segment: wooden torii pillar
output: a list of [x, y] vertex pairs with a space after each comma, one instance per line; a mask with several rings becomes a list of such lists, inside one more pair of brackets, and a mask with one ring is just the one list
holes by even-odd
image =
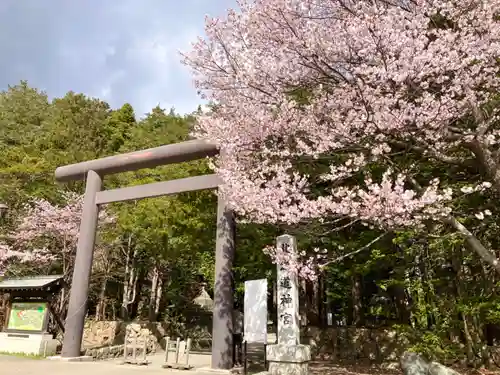
[[[86, 180], [86, 186], [74, 269], [73, 275], [61, 357], [80, 357], [92, 264], [98, 217], [99, 206], [107, 203], [147, 198], [205, 189], [216, 189], [222, 181], [216, 175], [212, 174], [109, 190], [102, 190], [103, 177], [107, 175], [189, 161], [217, 155], [219, 151], [216, 145], [198, 140], [184, 142], [78, 163], [57, 168], [55, 172], [56, 180], [62, 182], [78, 180]], [[232, 281], [232, 270], [235, 248], [235, 229], [234, 216], [219, 195], [218, 200], [216, 246], [212, 347], [212, 369], [228, 369], [232, 367], [233, 298]]]

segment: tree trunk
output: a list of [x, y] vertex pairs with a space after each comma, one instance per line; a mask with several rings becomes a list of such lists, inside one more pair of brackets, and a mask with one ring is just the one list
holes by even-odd
[[489, 347], [488, 347], [486, 342], [486, 338], [484, 334], [484, 328], [480, 318], [477, 313], [472, 317], [472, 321], [474, 326], [474, 336], [478, 344], [479, 344], [482, 362], [482, 364], [488, 369], [491, 365], [491, 360]]
[[162, 299], [163, 291], [163, 280], [161, 277], [158, 282], [156, 296], [155, 305], [155, 309], [154, 311], [155, 315], [155, 319], [157, 320], [159, 316], [160, 312], [160, 308]]
[[127, 242], [126, 255], [125, 268], [124, 283], [122, 300], [120, 316], [125, 321], [129, 320], [130, 316], [129, 306], [134, 302], [136, 295], [137, 275], [136, 263], [137, 249], [132, 252], [132, 248], [131, 244], [132, 240], [132, 236], [130, 234]]
[[66, 294], [66, 292], [64, 285], [61, 289], [60, 296], [58, 312], [62, 315], [63, 315], [64, 309], [64, 303]]
[[137, 316], [139, 311], [139, 305], [143, 303], [140, 292], [144, 283], [144, 279], [145, 277], [144, 273], [137, 269], [136, 268], [135, 274], [136, 276], [133, 285], [133, 291], [131, 299], [129, 303], [129, 317], [134, 320]]
[[318, 277], [318, 297], [317, 302], [318, 306], [319, 322], [319, 326], [322, 327], [327, 326], [327, 318], [326, 301], [324, 277], [320, 274]]
[[304, 302], [299, 304], [300, 318], [300, 325], [303, 326], [307, 326], [308, 324], [308, 312], [310, 308], [310, 305], [309, 300], [307, 294], [307, 283], [305, 279], [301, 279], [299, 285], [299, 300], [303, 301]]
[[160, 277], [159, 276], [159, 271], [157, 266], [154, 266], [152, 272], [151, 288], [150, 293], [148, 312], [148, 317], [150, 322], [152, 322], [156, 321], [156, 304], [158, 288], [159, 281]]
[[352, 304], [352, 325], [356, 326], [360, 326], [362, 323], [362, 290], [361, 277], [359, 274], [353, 273], [351, 280], [352, 280], [351, 288]]
[[[455, 272], [456, 276], [454, 281], [457, 299], [460, 301], [463, 295], [462, 289], [463, 259], [461, 250], [459, 249], [456, 253], [456, 255], [452, 257], [451, 263]], [[471, 365], [475, 366], [474, 360], [475, 358], [474, 347], [474, 343], [469, 325], [468, 319], [465, 313], [459, 312], [460, 318], [463, 324], [463, 330], [466, 347], [466, 351], [468, 362]]]
[[311, 281], [306, 283], [306, 298], [308, 306], [306, 312], [307, 319], [309, 324], [313, 326], [320, 326], [321, 324], [320, 319], [320, 315], [319, 311], [321, 303], [321, 299], [319, 293], [319, 279], [315, 279], [317, 280]]
[[429, 328], [429, 320], [427, 304], [426, 298], [426, 294], [424, 288], [425, 283], [423, 273], [423, 263], [421, 255], [416, 255], [414, 262], [415, 266], [414, 268], [415, 274], [415, 278], [419, 280], [416, 284], [415, 297], [416, 302], [413, 307], [418, 311], [417, 321], [417, 325], [419, 328], [424, 330]]
[[66, 291], [66, 282], [69, 281], [69, 275], [67, 275], [68, 272], [67, 267], [68, 269], [67, 264], [65, 252], [66, 251], [64, 248], [63, 253], [62, 259], [63, 273], [63, 280], [64, 282], [61, 288], [60, 295], [60, 299], [59, 303], [58, 312], [60, 316], [64, 316], [65, 305]]
[[126, 321], [128, 320], [128, 307], [129, 303], [130, 285], [130, 280], [132, 276], [130, 273], [131, 271], [129, 266], [127, 264], [125, 271], [125, 277], [123, 291], [121, 308], [120, 315], [123, 320]]
[[272, 311], [271, 316], [271, 318], [273, 322], [273, 328], [275, 332], [277, 332], [278, 316], [277, 309], [278, 305], [277, 296], [278, 285], [277, 287], [278, 280], [276, 280], [273, 284], [272, 302], [270, 311]]
[[474, 360], [475, 357], [474, 352], [474, 348], [472, 336], [470, 332], [469, 326], [468, 324], [466, 315], [462, 312], [460, 312], [460, 316], [463, 323], [464, 336], [466, 344], [466, 350], [468, 361], [468, 363], [475, 367]]
[[105, 275], [102, 280], [101, 287], [99, 295], [99, 299], [96, 311], [96, 320], [106, 320], [106, 298], [107, 282], [107, 278]]
[[136, 298], [138, 273], [134, 264], [128, 270], [128, 278], [125, 283], [122, 304], [122, 308], [121, 306], [122, 311], [121, 315], [123, 320], [129, 320], [131, 315], [129, 310], [131, 304], [133, 304]]

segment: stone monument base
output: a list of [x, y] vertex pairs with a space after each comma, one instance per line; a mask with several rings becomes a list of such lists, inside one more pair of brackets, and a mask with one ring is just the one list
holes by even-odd
[[59, 342], [53, 339], [52, 335], [44, 333], [12, 332], [0, 332], [0, 352], [7, 353], [19, 353], [43, 356], [50, 356], [55, 354]]
[[269, 366], [268, 371], [270, 375], [308, 375], [308, 365], [311, 358], [310, 347], [307, 345], [297, 345], [277, 344], [275, 345], [270, 345], [266, 347], [266, 355]]

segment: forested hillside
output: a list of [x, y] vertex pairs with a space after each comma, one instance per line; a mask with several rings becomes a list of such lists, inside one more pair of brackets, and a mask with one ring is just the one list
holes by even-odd
[[[352, 222], [343, 225], [315, 220], [286, 226], [239, 223], [236, 260], [234, 272], [238, 298], [242, 298], [244, 280], [266, 277], [273, 281], [275, 267], [262, 249], [273, 243], [276, 236], [285, 232], [298, 236], [299, 250], [308, 256], [317, 256], [323, 266], [316, 270], [318, 276], [302, 280], [302, 313], [309, 325], [326, 326], [328, 312], [333, 313], [333, 324], [363, 327], [391, 327], [408, 335], [418, 350], [440, 357], [466, 357], [471, 363], [488, 361], [487, 345], [494, 345], [493, 338], [500, 321], [499, 274], [465, 246], [463, 238], [444, 224], [433, 224], [424, 231], [403, 230], [387, 231]], [[70, 92], [61, 98], [49, 100], [46, 94], [22, 82], [0, 94], [0, 201], [10, 208], [0, 225], [0, 266], [6, 276], [63, 273], [69, 282], [73, 265], [83, 184], [57, 185], [52, 175], [58, 166], [104, 156], [188, 140], [196, 115], [183, 116], [157, 107], [140, 120], [129, 103], [113, 109], [105, 101]], [[97, 319], [160, 320], [181, 316], [185, 304], [195, 298], [203, 282], [210, 293], [213, 280], [216, 199], [213, 192], [206, 191], [106, 206], [103, 215], [95, 255], [88, 315]], [[479, 191], [466, 193], [453, 203], [458, 221], [465, 224], [476, 237], [491, 249], [499, 249], [497, 194], [483, 195]], [[478, 178], [476, 165], [452, 165], [433, 159], [425, 159], [403, 148], [392, 157], [413, 167], [419, 177], [432, 176], [455, 188], [465, 188]], [[106, 187], [133, 185], [206, 173], [209, 169], [206, 160], [108, 177], [105, 181]], [[315, 174], [322, 168], [321, 160], [302, 165]], [[63, 317], [67, 304], [67, 289], [58, 304]]]

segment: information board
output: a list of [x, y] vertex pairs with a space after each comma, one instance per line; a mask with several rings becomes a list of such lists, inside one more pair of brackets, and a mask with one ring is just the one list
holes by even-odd
[[260, 279], [258, 280], [253, 280], [245, 281], [244, 308], [244, 340], [248, 343], [260, 343], [267, 344], [267, 279]]
[[12, 302], [7, 328], [8, 330], [31, 331], [42, 331], [44, 328], [44, 324], [47, 311], [47, 302]]

